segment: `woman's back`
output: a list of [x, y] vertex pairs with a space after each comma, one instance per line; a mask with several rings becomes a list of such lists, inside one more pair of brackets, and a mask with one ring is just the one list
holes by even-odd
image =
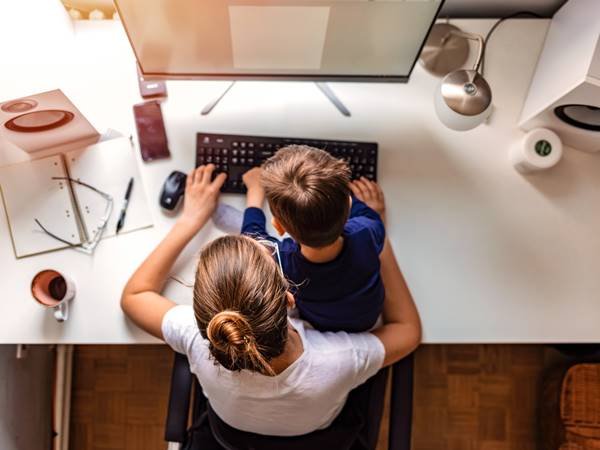
[[335, 418], [343, 407], [350, 390], [364, 382], [381, 368], [384, 357], [384, 348], [380, 340], [370, 333], [350, 334], [344, 332], [324, 333], [305, 327], [304, 321], [290, 319], [292, 325], [298, 332], [304, 348], [302, 355], [278, 375], [268, 376], [246, 370], [230, 371], [215, 363], [209, 352], [208, 341], [201, 336], [191, 306], [177, 306], [169, 311], [163, 319], [162, 330], [166, 342], [177, 351], [187, 355], [190, 365], [213, 409], [221, 419], [234, 428], [261, 434], [287, 436], [304, 434], [328, 426]]

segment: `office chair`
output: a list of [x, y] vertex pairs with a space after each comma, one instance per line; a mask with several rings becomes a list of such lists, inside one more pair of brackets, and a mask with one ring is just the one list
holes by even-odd
[[396, 363], [390, 368], [381, 369], [378, 373], [350, 393], [345, 406], [339, 415], [328, 428], [300, 436], [289, 437], [267, 436], [237, 430], [224, 423], [214, 412], [203, 394], [196, 377], [191, 373], [188, 361], [185, 355], [175, 353], [171, 382], [165, 433], [165, 439], [169, 444], [169, 450], [227, 450], [314, 449], [329, 448], [355, 450], [375, 450], [383, 411], [386, 382], [391, 371], [391, 403], [389, 423], [389, 450], [411, 450], [411, 438], [413, 390], [413, 354], [408, 356]]

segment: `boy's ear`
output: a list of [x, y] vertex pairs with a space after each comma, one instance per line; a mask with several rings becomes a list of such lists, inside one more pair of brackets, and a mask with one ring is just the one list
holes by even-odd
[[285, 228], [279, 222], [274, 216], [271, 221], [271, 222], [273, 226], [280, 236], [283, 236], [286, 232]]
[[287, 291], [286, 293], [287, 307], [291, 309], [295, 308], [296, 305], [294, 296], [290, 293], [292, 292]]

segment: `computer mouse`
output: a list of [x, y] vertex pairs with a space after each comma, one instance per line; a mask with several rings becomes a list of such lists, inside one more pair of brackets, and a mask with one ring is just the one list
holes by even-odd
[[161, 190], [159, 201], [160, 206], [168, 210], [174, 210], [180, 201], [184, 194], [187, 176], [185, 173], [178, 171], [173, 171], [166, 179]]

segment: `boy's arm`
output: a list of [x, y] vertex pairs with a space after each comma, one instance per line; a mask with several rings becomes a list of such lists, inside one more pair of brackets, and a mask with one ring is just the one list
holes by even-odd
[[365, 228], [369, 229], [378, 253], [382, 252], [386, 236], [385, 229], [385, 201], [383, 192], [377, 183], [370, 181], [363, 177], [359, 180], [353, 181], [350, 185], [352, 192], [354, 195], [350, 214], [350, 218], [361, 223]]
[[355, 195], [352, 195], [352, 203], [350, 211], [349, 218], [361, 217], [365, 217], [373, 220], [382, 221], [381, 216], [373, 209], [362, 200], [362, 199]]
[[[357, 216], [366, 216], [370, 218], [375, 218], [385, 223], [386, 219], [386, 211], [384, 194], [381, 188], [378, 184], [363, 177], [358, 180], [355, 180], [350, 183], [351, 190], [354, 196], [352, 206], [350, 217]], [[355, 203], [354, 198], [360, 200]]]
[[265, 198], [265, 194], [260, 181], [261, 169], [257, 167], [248, 171], [243, 175], [242, 179], [247, 188], [246, 209], [244, 212], [241, 234], [248, 235], [254, 237], [271, 238], [266, 229], [266, 218], [262, 208]]

